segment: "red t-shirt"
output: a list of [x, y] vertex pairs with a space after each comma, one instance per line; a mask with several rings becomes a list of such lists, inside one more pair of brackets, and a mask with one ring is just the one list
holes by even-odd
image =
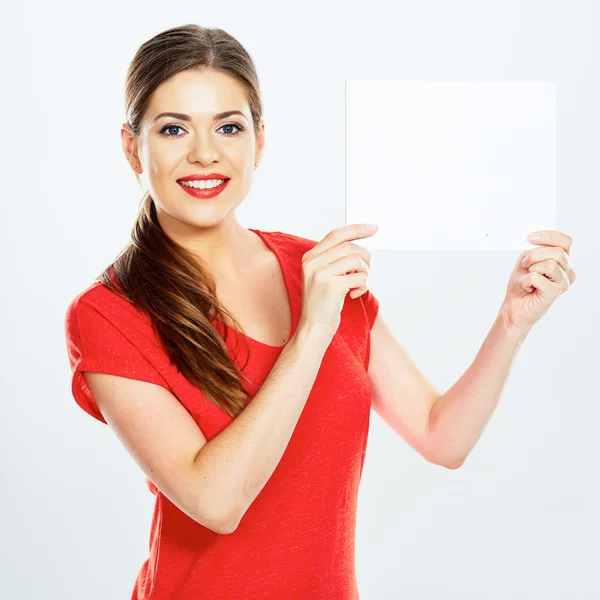
[[[370, 332], [380, 304], [370, 291], [355, 299], [345, 297], [338, 329], [326, 351], [313, 386], [288, 445], [271, 477], [247, 510], [234, 533], [222, 535], [197, 523], [168, 500], [148, 477], [145, 482], [156, 497], [150, 532], [150, 551], [137, 576], [131, 600], [294, 600], [357, 600], [359, 596], [355, 576], [355, 530], [358, 489], [364, 461], [370, 420], [371, 391], [367, 373], [370, 348]], [[66, 312], [65, 327], [68, 355], [73, 374], [72, 393], [79, 406], [99, 421], [106, 423], [82, 375], [82, 371], [96, 371], [147, 381], [165, 387], [185, 406], [209, 442], [234, 419], [205, 398], [200, 389], [190, 383], [171, 362], [152, 329], [149, 317], [96, 281], [72, 301]], [[292, 332], [297, 328], [302, 308], [302, 255], [318, 242], [289, 234], [250, 229], [258, 234], [278, 259], [286, 284], [292, 315]], [[256, 394], [286, 344], [275, 348], [248, 337], [250, 358], [245, 372], [254, 383], [248, 391], [248, 402]], [[241, 368], [246, 359], [245, 344], [236, 344], [233, 328], [226, 342], [231, 354], [236, 346], [236, 363]]]

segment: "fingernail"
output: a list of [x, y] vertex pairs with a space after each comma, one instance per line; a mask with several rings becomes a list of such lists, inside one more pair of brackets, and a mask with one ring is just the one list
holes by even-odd
[[541, 235], [538, 233], [533, 233], [528, 235], [528, 239], [533, 240], [537, 240], [541, 239]]
[[370, 231], [374, 231], [378, 229], [378, 225], [376, 224], [367, 224], [366, 227], [366, 229]]

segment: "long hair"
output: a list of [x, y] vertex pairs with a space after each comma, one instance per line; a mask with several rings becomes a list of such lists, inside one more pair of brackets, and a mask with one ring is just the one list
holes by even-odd
[[[211, 317], [230, 324], [238, 331], [244, 330], [230, 312], [217, 301], [215, 281], [207, 266], [198, 255], [188, 251], [165, 233], [158, 222], [155, 203], [147, 192], [142, 199], [137, 219], [131, 231], [131, 240], [111, 265], [96, 279], [150, 317], [153, 329], [171, 360], [185, 377], [202, 391], [206, 398], [234, 418], [246, 407], [247, 394], [240, 379], [248, 380], [241, 369], [231, 360], [226, 343], [228, 331], [224, 328], [224, 340], [212, 324]], [[239, 42], [223, 30], [188, 24], [163, 31], [140, 46], [128, 69], [125, 88], [125, 107], [128, 123], [134, 136], [139, 134], [141, 121], [155, 89], [169, 78], [182, 71], [210, 69], [222, 72], [234, 78], [245, 87], [256, 134], [262, 114], [258, 77], [252, 59]]]

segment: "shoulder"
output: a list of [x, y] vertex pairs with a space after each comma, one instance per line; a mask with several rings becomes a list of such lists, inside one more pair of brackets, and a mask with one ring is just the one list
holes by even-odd
[[87, 354], [89, 363], [93, 356], [95, 361], [104, 364], [113, 364], [117, 361], [138, 365], [148, 362], [162, 375], [173, 367], [169, 356], [158, 334], [153, 325], [152, 318], [129, 301], [100, 282], [96, 281], [72, 299], [66, 310], [64, 328], [68, 349], [72, 362], [76, 367], [78, 359]]
[[106, 422], [86, 381], [83, 376], [83, 372], [96, 372], [115, 375], [125, 378], [146, 381], [171, 390], [166, 378], [171, 368], [170, 360], [154, 333], [149, 320], [127, 300], [111, 290], [100, 282], [96, 281], [73, 298], [67, 307], [64, 326], [67, 354], [72, 372], [72, 393], [78, 404], [88, 413], [102, 422]]
[[318, 241], [289, 233], [278, 231], [271, 231], [269, 232], [265, 232], [269, 237], [270, 241], [276, 244], [283, 249], [289, 252], [295, 252], [301, 255], [316, 245]]
[[153, 337], [151, 319], [125, 298], [111, 290], [99, 281], [94, 281], [91, 285], [80, 292], [69, 302], [65, 314], [65, 323], [68, 328], [74, 327], [78, 329], [85, 328], [87, 323], [93, 324], [96, 330], [102, 323], [107, 328], [119, 330], [123, 335], [138, 337]]

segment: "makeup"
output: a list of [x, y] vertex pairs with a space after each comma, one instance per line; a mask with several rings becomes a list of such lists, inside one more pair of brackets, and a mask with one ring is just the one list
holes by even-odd
[[228, 185], [229, 179], [226, 179], [223, 183], [213, 188], [202, 189], [198, 188], [190, 187], [184, 185], [178, 182], [178, 185], [186, 192], [192, 196], [198, 198], [205, 199], [212, 198], [216, 196], [222, 192]]
[[[203, 175], [195, 174], [177, 180], [178, 185], [186, 191], [187, 193], [196, 198], [206, 199], [215, 197], [223, 191], [227, 186], [230, 179], [223, 175], [218, 173], [211, 173]], [[225, 180], [223, 182], [215, 187], [207, 188], [198, 188], [182, 184], [181, 181], [190, 182], [204, 180]]]

